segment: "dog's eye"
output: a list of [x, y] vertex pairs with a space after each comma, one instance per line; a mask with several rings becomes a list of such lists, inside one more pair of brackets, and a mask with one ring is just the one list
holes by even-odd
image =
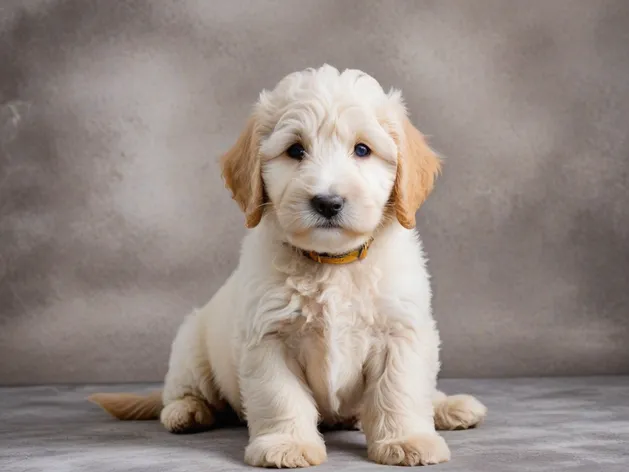
[[355, 146], [354, 150], [354, 154], [359, 157], [366, 157], [370, 155], [371, 153], [371, 149], [366, 145], [362, 143], [360, 143]]
[[296, 143], [292, 145], [286, 150], [286, 154], [291, 158], [297, 160], [302, 160], [305, 154], [305, 150], [303, 146], [299, 143]]

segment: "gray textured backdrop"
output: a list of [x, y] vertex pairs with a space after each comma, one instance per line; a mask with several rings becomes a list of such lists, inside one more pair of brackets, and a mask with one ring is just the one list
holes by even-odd
[[340, 68], [357, 67], [404, 91], [417, 124], [447, 158], [444, 174], [418, 220], [429, 255], [436, 293], [435, 307], [443, 338], [444, 376], [558, 375], [629, 372], [629, 2], [588, 0], [334, 1], [179, 1], [1, 0], [0, 19], [0, 383], [159, 380], [164, 373], [170, 342], [184, 314], [207, 300], [235, 265], [244, 221], [220, 180], [216, 157], [233, 142], [257, 93], [293, 70], [328, 62]]

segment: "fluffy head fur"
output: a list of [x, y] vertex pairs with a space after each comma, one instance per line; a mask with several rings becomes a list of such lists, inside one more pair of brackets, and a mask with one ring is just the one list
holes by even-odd
[[[264, 215], [272, 214], [288, 242], [301, 249], [338, 253], [360, 246], [391, 216], [395, 216], [404, 227], [415, 227], [415, 213], [432, 189], [435, 176], [440, 171], [440, 162], [421, 134], [410, 122], [400, 92], [395, 90], [386, 93], [374, 78], [358, 70], [339, 71], [327, 65], [317, 69], [309, 69], [288, 75], [271, 91], [262, 92], [245, 129], [236, 143], [222, 158], [223, 174], [227, 185], [246, 216], [247, 227], [255, 227]], [[346, 203], [332, 228], [326, 227], [327, 222], [311, 208], [310, 200], [318, 194], [333, 194], [342, 197]], [[302, 160], [291, 159], [285, 151], [296, 142], [304, 146], [305, 154]], [[373, 152], [367, 157], [358, 157], [353, 152], [357, 143], [365, 143]]]

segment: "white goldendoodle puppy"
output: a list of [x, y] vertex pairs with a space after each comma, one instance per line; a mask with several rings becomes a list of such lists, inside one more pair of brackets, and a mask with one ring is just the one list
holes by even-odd
[[244, 213], [249, 232], [244, 241], [238, 267], [204, 308], [186, 317], [174, 340], [163, 392], [144, 397], [126, 394], [97, 394], [91, 399], [120, 419], [158, 418], [171, 432], [189, 432], [214, 426], [222, 412], [229, 408], [247, 423], [250, 437], [244, 460], [253, 466], [298, 467], [320, 464], [326, 460], [326, 448], [319, 427], [359, 424], [366, 436], [369, 458], [381, 464], [416, 465], [440, 463], [450, 458], [449, 448], [435, 429], [461, 429], [475, 426], [484, 418], [486, 407], [469, 395], [446, 396], [435, 388], [439, 366], [439, 337], [431, 311], [431, 291], [421, 243], [414, 228], [416, 211], [431, 191], [441, 162], [409, 119], [399, 91], [385, 92], [374, 78], [358, 70], [342, 71], [327, 65], [287, 75], [273, 90], [262, 92], [245, 128], [235, 145], [221, 159], [225, 182]]

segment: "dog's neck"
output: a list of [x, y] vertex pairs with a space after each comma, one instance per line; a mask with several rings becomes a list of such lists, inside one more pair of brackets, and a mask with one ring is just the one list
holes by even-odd
[[328, 264], [339, 265], [352, 263], [363, 259], [367, 256], [368, 250], [374, 238], [370, 238], [369, 240], [359, 247], [353, 250], [340, 254], [319, 253], [315, 251], [311, 251], [299, 250], [303, 255], [311, 260], [320, 264]]
[[290, 243], [284, 235], [273, 213], [268, 213], [263, 218], [257, 230], [262, 231], [271, 242], [278, 243], [286, 249], [288, 249], [290, 254], [308, 259], [320, 265], [343, 265], [348, 264], [365, 259], [376, 234], [374, 234], [365, 242], [361, 245], [355, 248], [342, 253], [336, 253], [320, 252], [302, 249]]

